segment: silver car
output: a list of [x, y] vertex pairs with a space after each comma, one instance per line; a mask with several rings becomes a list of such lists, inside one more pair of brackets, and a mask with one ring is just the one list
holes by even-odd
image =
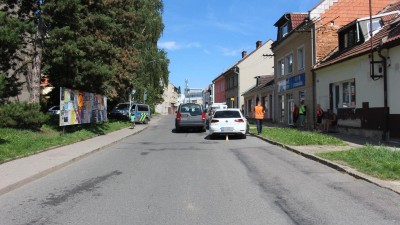
[[192, 128], [200, 130], [203, 132], [207, 131], [206, 130], [206, 122], [205, 113], [202, 105], [201, 104], [191, 103], [184, 103], [179, 106], [177, 112], [175, 122], [175, 132], [179, 132], [183, 129], [188, 129]]

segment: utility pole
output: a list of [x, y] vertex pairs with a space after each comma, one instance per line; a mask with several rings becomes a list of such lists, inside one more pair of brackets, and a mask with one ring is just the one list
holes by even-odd
[[[185, 79], [185, 100], [187, 96], [188, 98], [189, 96], [189, 104], [190, 102], [189, 92], [188, 79]], [[185, 102], [187, 102], [186, 99]]]

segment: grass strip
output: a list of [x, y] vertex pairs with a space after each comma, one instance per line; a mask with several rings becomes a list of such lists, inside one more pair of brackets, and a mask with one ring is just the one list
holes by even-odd
[[[342, 140], [328, 135], [315, 132], [298, 130], [293, 128], [264, 127], [261, 135], [269, 139], [283, 144], [295, 146], [308, 145], [328, 145], [343, 146], [347, 144]], [[250, 125], [250, 133], [256, 134], [257, 131], [255, 125]]]
[[358, 170], [359, 171], [381, 179], [392, 180], [400, 180], [400, 150], [394, 150], [384, 146], [375, 147], [370, 145], [363, 146], [365, 147], [345, 151], [322, 153], [318, 153], [317, 155], [323, 158], [338, 162], [338, 163], [350, 166]]
[[65, 132], [62, 136], [62, 128], [57, 126], [43, 125], [40, 131], [25, 130], [6, 128], [0, 128], [0, 163], [3, 163], [7, 161], [44, 151], [52, 147], [66, 145], [70, 144], [115, 131], [129, 126], [129, 123], [125, 121], [113, 121], [109, 121], [101, 124], [96, 124], [78, 125], [65, 127]]

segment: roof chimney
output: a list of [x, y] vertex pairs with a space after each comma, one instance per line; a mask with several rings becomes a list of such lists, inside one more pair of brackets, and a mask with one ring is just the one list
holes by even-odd
[[247, 55], [247, 51], [242, 51], [242, 58], [246, 57]]
[[256, 42], [256, 49], [257, 49], [262, 46], [262, 40], [261, 42], [260, 40]]

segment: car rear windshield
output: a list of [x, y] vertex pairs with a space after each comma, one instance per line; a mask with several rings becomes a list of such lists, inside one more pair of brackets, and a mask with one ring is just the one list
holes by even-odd
[[200, 105], [183, 105], [181, 108], [180, 112], [183, 113], [188, 113], [192, 116], [195, 116], [202, 115], [202, 110]]
[[241, 118], [241, 116], [239, 112], [237, 111], [218, 111], [214, 114], [214, 118]]

